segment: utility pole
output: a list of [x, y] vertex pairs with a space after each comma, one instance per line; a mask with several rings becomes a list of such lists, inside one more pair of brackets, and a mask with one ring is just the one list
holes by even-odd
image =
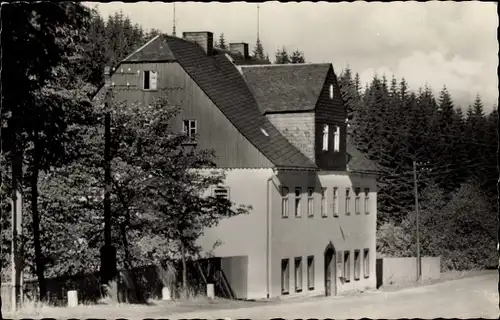
[[110, 111], [112, 101], [111, 68], [107, 65], [104, 72], [106, 93], [105, 102], [105, 139], [104, 162], [104, 176], [105, 180], [104, 201], [104, 245], [101, 249], [101, 281], [103, 285], [107, 285], [110, 281], [114, 279], [116, 275], [116, 249], [112, 246], [111, 231], [111, 205], [110, 201], [111, 183], [111, 154], [110, 150], [111, 134], [111, 115]]
[[417, 172], [417, 164], [415, 160], [413, 163], [414, 185], [415, 198], [416, 220], [416, 244], [417, 266], [417, 282], [421, 281], [420, 280], [421, 274], [421, 267], [420, 246], [420, 240], [419, 219], [419, 208], [418, 193]]
[[11, 307], [13, 312], [22, 304], [22, 260], [18, 242], [19, 238], [22, 234], [22, 195], [18, 184], [22, 176], [22, 155], [19, 149], [19, 130], [17, 118], [14, 118], [13, 133], [12, 155], [11, 162], [12, 173], [11, 220], [12, 239], [11, 250], [11, 265], [12, 303]]

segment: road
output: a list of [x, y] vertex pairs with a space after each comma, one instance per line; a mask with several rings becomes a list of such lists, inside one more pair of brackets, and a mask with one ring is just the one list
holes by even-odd
[[156, 318], [183, 319], [197, 318], [206, 319], [260, 319], [283, 318], [287, 319], [330, 318], [421, 318], [425, 319], [442, 318], [498, 318], [498, 274], [496, 270], [478, 273], [478, 275], [465, 278], [444, 281], [436, 284], [394, 290], [390, 288], [351, 296], [324, 297], [304, 299], [298, 298], [285, 301], [264, 302], [214, 301], [208, 304], [192, 301], [189, 306], [174, 302], [168, 303], [161, 301], [149, 306], [139, 305], [120, 305], [88, 306], [82, 305], [75, 308], [44, 308], [24, 311], [14, 317], [4, 314], [8, 318], [124, 318], [133, 319]]
[[[379, 291], [356, 296], [321, 298], [295, 303], [283, 303], [277, 305], [239, 309], [202, 311], [169, 315], [169, 319], [192, 318], [219, 319], [228, 317], [232, 319], [244, 318], [261, 319], [280, 318], [293, 319], [304, 318], [381, 318], [418, 318], [429, 319], [442, 317], [447, 318], [498, 318], [499, 314], [498, 305], [498, 274], [494, 271], [485, 275], [448, 281], [447, 282], [405, 289], [394, 292], [387, 292]], [[162, 315], [157, 313], [156, 318]]]

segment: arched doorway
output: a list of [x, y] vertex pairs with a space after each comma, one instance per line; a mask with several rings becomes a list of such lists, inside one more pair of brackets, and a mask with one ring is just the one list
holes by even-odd
[[331, 241], [327, 246], [324, 253], [324, 272], [325, 294], [327, 296], [336, 295], [337, 291], [336, 278], [337, 280], [336, 271], [336, 252], [334, 247]]

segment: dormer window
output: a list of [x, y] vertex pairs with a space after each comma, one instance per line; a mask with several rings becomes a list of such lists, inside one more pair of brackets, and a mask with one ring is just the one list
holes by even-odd
[[335, 152], [339, 152], [340, 148], [340, 127], [338, 126], [336, 126], [334, 134], [334, 150]]
[[143, 72], [143, 90], [157, 90], [157, 85], [158, 73], [155, 71], [146, 70], [144, 71]]
[[329, 88], [329, 93], [330, 99], [333, 99], [333, 84], [331, 84]]
[[329, 133], [329, 126], [325, 124], [323, 127], [323, 133], [322, 146], [322, 150], [324, 151], [328, 151], [328, 147]]
[[184, 120], [183, 123], [183, 132], [192, 138], [197, 134], [197, 124], [196, 120]]

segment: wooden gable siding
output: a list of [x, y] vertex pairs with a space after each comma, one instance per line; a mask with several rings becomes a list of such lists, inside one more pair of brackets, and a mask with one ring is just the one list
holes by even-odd
[[[116, 71], [111, 80], [115, 83], [113, 95], [118, 101], [138, 102], [144, 105], [150, 104], [154, 98], [165, 96], [171, 104], [180, 106], [181, 110], [178, 116], [173, 120], [172, 129], [176, 131], [182, 131], [182, 120], [197, 120], [197, 127], [199, 136], [198, 149], [215, 149], [217, 166], [223, 168], [266, 168], [273, 167], [272, 163], [252, 144], [239, 132], [220, 110], [188, 75], [178, 63], [172, 62], [164, 62], [162, 63], [124, 63]], [[142, 91], [143, 75], [142, 70], [158, 71], [157, 91]], [[131, 87], [127, 89], [127, 81]]]
[[[331, 67], [317, 104], [315, 113], [316, 121], [315, 129], [316, 133], [315, 149], [316, 151], [316, 163], [318, 167], [324, 170], [346, 171], [346, 126], [345, 121], [347, 113], [340, 94], [340, 89], [335, 75]], [[329, 151], [322, 151], [322, 136], [323, 124], [330, 125]], [[338, 152], [333, 152], [333, 128], [330, 126], [340, 126], [340, 147]], [[333, 99], [330, 99], [330, 84], [334, 85]]]

